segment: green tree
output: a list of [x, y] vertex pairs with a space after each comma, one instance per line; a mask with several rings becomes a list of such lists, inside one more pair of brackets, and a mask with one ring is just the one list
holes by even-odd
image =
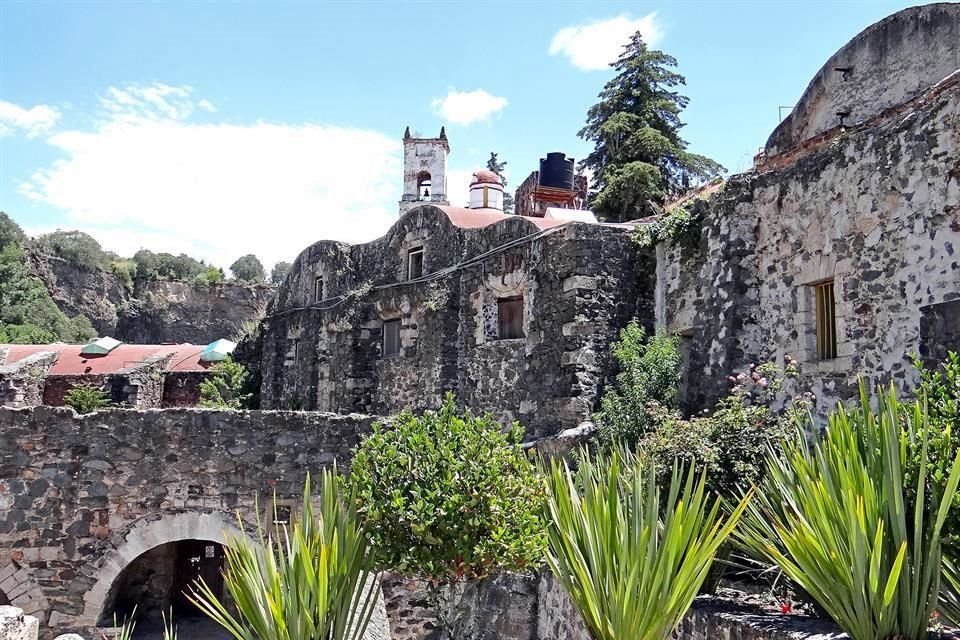
[[280, 285], [286, 277], [291, 268], [291, 264], [288, 262], [282, 261], [275, 264], [271, 272], [271, 283], [275, 285]]
[[153, 280], [159, 277], [160, 262], [155, 253], [146, 249], [141, 249], [135, 253], [132, 259], [136, 266], [136, 276], [145, 280]]
[[582, 161], [582, 167], [593, 171], [593, 189], [591, 205], [596, 212], [609, 220], [622, 221], [659, 213], [666, 198], [684, 191], [696, 182], [714, 177], [724, 170], [719, 164], [703, 156], [690, 153], [679, 132], [683, 125], [679, 115], [689, 102], [676, 88], [686, 83], [684, 77], [675, 71], [677, 60], [661, 51], [649, 49], [638, 31], [612, 66], [618, 74], [605, 85], [599, 96], [599, 102], [588, 110], [586, 126], [577, 135], [594, 144], [594, 150]]
[[611, 353], [619, 368], [614, 387], [605, 391], [601, 401], [601, 410], [595, 417], [600, 430], [600, 442], [606, 448], [622, 442], [634, 450], [639, 442], [657, 423], [651, 409], [654, 405], [672, 412], [676, 407], [682, 364], [677, 338], [660, 332], [648, 339], [646, 330], [634, 319], [620, 332], [618, 341], [611, 346]]
[[88, 383], [84, 383], [74, 387], [64, 396], [64, 401], [65, 405], [72, 407], [77, 413], [82, 414], [92, 413], [100, 409], [110, 406], [110, 396], [104, 391], [98, 387]]
[[0, 248], [12, 243], [23, 247], [27, 241], [27, 237], [19, 226], [9, 215], [4, 212], [0, 211]]
[[200, 406], [211, 408], [244, 409], [251, 395], [246, 391], [246, 385], [249, 375], [245, 367], [228, 356], [225, 360], [217, 363], [210, 368], [210, 374], [200, 384]]
[[504, 190], [503, 207], [504, 213], [514, 213], [514, 199], [507, 189], [507, 180], [503, 172], [508, 163], [505, 161], [499, 161], [497, 153], [491, 151], [490, 156], [486, 166], [488, 170], [493, 172], [499, 176], [503, 184]]
[[211, 286], [221, 284], [224, 280], [224, 274], [222, 269], [212, 266], [208, 266], [205, 271], [202, 272], [194, 277], [193, 283], [199, 286]]
[[90, 268], [109, 268], [110, 260], [107, 254], [93, 237], [86, 233], [76, 230], [64, 231], [58, 230], [38, 237], [35, 244], [42, 250], [53, 254], [75, 264]]
[[498, 571], [535, 569], [544, 555], [546, 526], [542, 519], [544, 484], [521, 447], [522, 430], [516, 423], [505, 433], [493, 418], [458, 412], [453, 395], [448, 393], [441, 409], [417, 416], [405, 411], [389, 426], [375, 424], [373, 433], [362, 441], [352, 462], [348, 480], [382, 567], [430, 578], [435, 583], [447, 584], [460, 578], [479, 578]]
[[235, 279], [248, 283], [260, 283], [265, 281], [265, 270], [259, 259], [254, 254], [248, 254], [239, 258], [229, 267]]

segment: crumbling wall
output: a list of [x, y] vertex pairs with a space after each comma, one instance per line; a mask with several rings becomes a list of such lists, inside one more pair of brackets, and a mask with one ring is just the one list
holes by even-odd
[[[960, 82], [918, 101], [906, 112], [844, 134], [784, 166], [772, 159], [773, 170], [738, 175], [710, 200], [698, 249], [661, 247], [658, 318], [668, 329], [685, 333], [690, 341], [691, 377], [688, 393], [700, 406], [726, 391], [726, 375], [753, 362], [773, 360], [782, 364], [787, 354], [800, 361], [802, 376], [798, 386], [814, 391], [821, 414], [855, 395], [858, 373], [871, 384], [893, 382], [903, 390], [916, 381], [905, 354], [920, 351], [923, 309], [960, 298], [960, 126]], [[835, 284], [838, 357], [819, 361], [816, 351], [816, 318], [811, 285], [831, 279]]]

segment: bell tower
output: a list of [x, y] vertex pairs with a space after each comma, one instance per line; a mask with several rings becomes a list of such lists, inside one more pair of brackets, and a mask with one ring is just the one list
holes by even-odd
[[403, 137], [404, 160], [404, 190], [399, 206], [400, 216], [422, 203], [448, 205], [447, 190], [447, 159], [450, 150], [444, 126], [437, 138], [413, 138], [407, 126]]

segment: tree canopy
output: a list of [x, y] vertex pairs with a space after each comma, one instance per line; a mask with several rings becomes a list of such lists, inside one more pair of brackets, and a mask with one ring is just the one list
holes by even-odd
[[235, 279], [240, 281], [250, 283], [260, 283], [265, 281], [266, 275], [264, 267], [258, 258], [252, 254], [248, 254], [239, 258], [229, 267]]
[[676, 90], [685, 83], [684, 77], [675, 71], [677, 60], [661, 51], [649, 49], [638, 31], [612, 66], [618, 74], [606, 84], [599, 95], [599, 102], [588, 110], [586, 124], [578, 136], [594, 143], [594, 149], [582, 162], [581, 168], [593, 171], [592, 209], [605, 219], [623, 221], [659, 213], [665, 201], [700, 182], [714, 177], [723, 171], [723, 167], [711, 159], [687, 151], [687, 142], [679, 135], [683, 124], [679, 116], [689, 101]]
[[291, 268], [291, 263], [282, 261], [275, 264], [271, 272], [271, 283], [278, 286], [285, 279]]
[[507, 180], [503, 173], [508, 161], [499, 161], [497, 153], [491, 151], [490, 156], [486, 166], [488, 170], [493, 172], [499, 176], [503, 184], [504, 189], [503, 206], [504, 213], [514, 213], [514, 201], [513, 196], [507, 191]]

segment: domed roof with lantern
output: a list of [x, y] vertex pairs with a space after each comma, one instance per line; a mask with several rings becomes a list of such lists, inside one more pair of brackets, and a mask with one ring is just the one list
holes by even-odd
[[472, 187], [476, 185], [484, 184], [497, 185], [501, 187], [503, 186], [502, 180], [495, 172], [485, 169], [481, 169], [473, 172], [473, 179], [470, 185]]

